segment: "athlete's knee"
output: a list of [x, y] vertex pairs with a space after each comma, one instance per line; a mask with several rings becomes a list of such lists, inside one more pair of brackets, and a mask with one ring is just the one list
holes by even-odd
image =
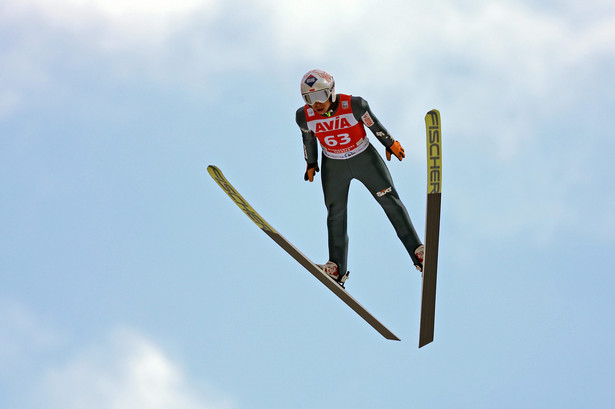
[[394, 187], [389, 187], [382, 190], [374, 192], [373, 195], [374, 197], [381, 206], [386, 209], [389, 208], [395, 209], [403, 206], [397, 192]]
[[342, 222], [346, 220], [347, 218], [347, 214], [346, 210], [336, 210], [332, 211], [327, 212], [327, 221], [332, 222]]

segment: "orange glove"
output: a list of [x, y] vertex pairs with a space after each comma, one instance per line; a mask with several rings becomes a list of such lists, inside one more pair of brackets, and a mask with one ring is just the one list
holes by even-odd
[[395, 155], [398, 159], [400, 162], [405, 156], [404, 149], [398, 141], [395, 141], [390, 147], [386, 148], [386, 155], [387, 161], [391, 161], [391, 155]]
[[307, 164], [307, 168], [305, 173], [304, 176], [304, 180], [306, 181], [313, 182], [314, 177], [315, 173], [319, 171], [319, 168], [318, 163], [313, 163], [311, 164]]

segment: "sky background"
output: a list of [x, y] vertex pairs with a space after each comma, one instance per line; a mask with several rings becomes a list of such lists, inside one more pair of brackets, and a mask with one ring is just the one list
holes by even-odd
[[[615, 4], [612, 0], [326, 1], [164, 0], [3, 0], [0, 9], [0, 407], [8, 409], [513, 408], [607, 408], [615, 406], [614, 238]], [[424, 114], [434, 107], [442, 112], [444, 161], [443, 199], [435, 342], [418, 350], [420, 278], [382, 211], [360, 183], [352, 184], [349, 207], [349, 292], [403, 340], [386, 341], [269, 239], [236, 207], [207, 174], [206, 165], [217, 165], [260, 214], [315, 262], [327, 261], [325, 211], [320, 184], [303, 182], [305, 164], [294, 112], [302, 103], [298, 86], [303, 73], [316, 67], [334, 74], [338, 92], [361, 95], [406, 151], [406, 160], [388, 164], [396, 185], [421, 237], [424, 229], [426, 178]]]

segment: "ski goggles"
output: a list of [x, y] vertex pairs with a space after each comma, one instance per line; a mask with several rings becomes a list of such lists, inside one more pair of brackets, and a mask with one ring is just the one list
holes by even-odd
[[331, 94], [331, 89], [323, 89], [321, 90], [315, 91], [303, 94], [301, 94], [307, 105], [311, 106], [317, 102], [323, 103], [327, 101]]

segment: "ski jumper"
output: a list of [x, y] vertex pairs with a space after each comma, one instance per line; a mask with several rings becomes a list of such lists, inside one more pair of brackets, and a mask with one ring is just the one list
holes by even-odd
[[337, 264], [341, 275], [347, 271], [348, 240], [347, 229], [347, 207], [349, 187], [352, 180], [356, 179], [363, 183], [383, 209], [415, 265], [417, 261], [414, 251], [421, 243], [405, 207], [400, 199], [386, 165], [374, 146], [370, 144], [365, 129], [365, 125], [385, 147], [390, 147], [395, 141], [373, 114], [367, 102], [362, 97], [338, 94], [327, 115], [320, 115], [307, 105], [297, 110], [296, 121], [301, 130], [303, 141], [305, 159], [309, 165], [318, 162], [318, 144], [322, 147], [321, 179], [327, 213], [329, 260]]

